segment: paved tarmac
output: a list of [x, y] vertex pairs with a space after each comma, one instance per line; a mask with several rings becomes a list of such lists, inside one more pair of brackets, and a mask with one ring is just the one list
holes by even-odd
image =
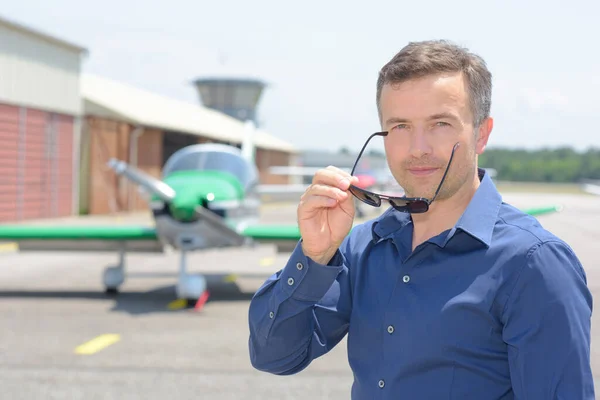
[[[0, 325], [0, 399], [241, 399], [348, 399], [352, 377], [346, 358], [345, 340], [324, 357], [315, 361], [308, 369], [295, 376], [277, 377], [253, 370], [248, 359], [247, 309], [250, 297], [266, 277], [285, 265], [287, 254], [275, 254], [271, 246], [261, 246], [255, 249], [217, 250], [189, 255], [190, 270], [207, 274], [211, 283], [211, 299], [199, 313], [190, 308], [174, 309], [174, 286], [177, 276], [178, 254], [130, 254], [127, 259], [128, 279], [119, 295], [112, 297], [104, 294], [101, 279], [103, 268], [116, 261], [116, 255], [104, 253], [40, 253], [18, 254], [7, 252], [0, 254]], [[600, 262], [596, 256], [596, 243], [600, 238], [600, 196], [511, 194], [504, 198], [521, 207], [559, 203], [564, 205], [563, 212], [539, 217], [543, 225], [571, 244], [584, 264], [594, 296], [600, 294]], [[295, 206], [277, 207], [269, 206], [265, 211], [265, 222], [295, 222]], [[595, 313], [593, 319], [592, 361], [596, 379], [600, 378], [599, 315]], [[144, 216], [137, 215], [137, 221], [144, 223]], [[80, 347], [95, 338], [96, 342]]]

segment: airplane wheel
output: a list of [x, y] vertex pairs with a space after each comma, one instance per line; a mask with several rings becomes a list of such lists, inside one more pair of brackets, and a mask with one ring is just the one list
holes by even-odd
[[104, 272], [103, 277], [103, 283], [105, 287], [105, 292], [108, 294], [114, 294], [118, 293], [118, 289], [120, 285], [124, 283], [124, 271], [122, 266], [114, 266], [112, 267], [107, 267]]
[[197, 299], [186, 299], [186, 307], [195, 307], [196, 303], [197, 303]]
[[195, 302], [206, 290], [206, 279], [201, 275], [187, 275], [180, 278], [177, 284], [176, 289], [176, 294], [178, 298], [185, 299], [194, 299]]

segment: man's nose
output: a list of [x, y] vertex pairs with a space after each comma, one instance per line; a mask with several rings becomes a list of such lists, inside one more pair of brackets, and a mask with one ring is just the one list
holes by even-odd
[[419, 158], [431, 153], [432, 151], [429, 141], [424, 130], [420, 128], [413, 130], [411, 137], [409, 153], [412, 157]]

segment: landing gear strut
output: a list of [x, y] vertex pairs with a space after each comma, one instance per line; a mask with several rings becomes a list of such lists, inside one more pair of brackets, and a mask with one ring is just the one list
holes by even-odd
[[181, 248], [180, 268], [178, 282], [176, 288], [176, 294], [178, 299], [185, 299], [190, 303], [195, 302], [203, 295], [207, 288], [206, 279], [201, 275], [191, 275], [186, 272], [187, 267], [186, 263], [187, 259], [187, 250]]
[[125, 248], [121, 247], [119, 250], [119, 263], [115, 266], [107, 267], [104, 272], [103, 276], [103, 280], [105, 288], [105, 292], [110, 294], [114, 294], [118, 293], [118, 289], [123, 283], [125, 279], [124, 266], [125, 268]]

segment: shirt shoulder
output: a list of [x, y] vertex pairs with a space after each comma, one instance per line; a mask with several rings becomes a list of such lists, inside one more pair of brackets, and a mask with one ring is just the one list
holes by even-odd
[[497, 239], [505, 239], [503, 242], [507, 245], [512, 247], [513, 251], [520, 250], [526, 253], [530, 252], [541, 245], [548, 242], [554, 242], [568, 246], [563, 240], [542, 226], [538, 219], [507, 203], [503, 202], [500, 208], [494, 234]]
[[[587, 282], [586, 274], [583, 266], [570, 245], [564, 240], [545, 228], [538, 219], [507, 203], [501, 203], [490, 249], [487, 255], [502, 268], [500, 292], [498, 297], [502, 318], [506, 319], [515, 309], [515, 302], [522, 296], [535, 294], [536, 301], [546, 304], [580, 292], [587, 296], [585, 286]], [[546, 306], [540, 305], [540, 309]]]
[[492, 245], [496, 244], [500, 251], [506, 251], [522, 260], [517, 267], [536, 270], [540, 274], [554, 274], [565, 268], [585, 279], [585, 273], [579, 259], [570, 245], [564, 240], [545, 228], [538, 219], [507, 203], [502, 203], [499, 213], [494, 235], [495, 239]]

